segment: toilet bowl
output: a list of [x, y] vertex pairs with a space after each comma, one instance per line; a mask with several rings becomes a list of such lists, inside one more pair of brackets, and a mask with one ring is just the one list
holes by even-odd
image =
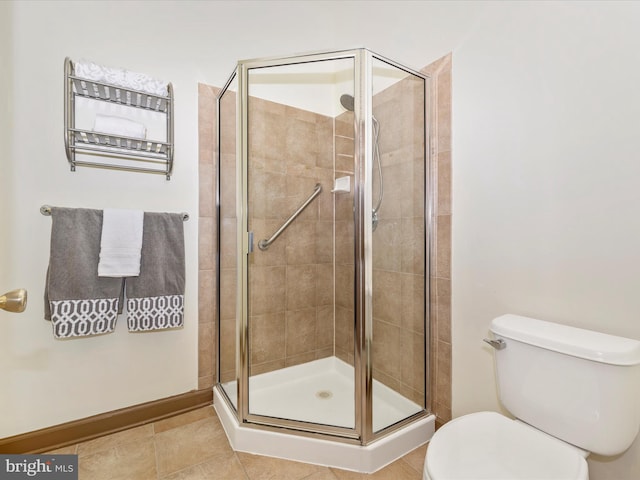
[[523, 423], [513, 420], [494, 412], [480, 412], [460, 417], [442, 426], [429, 444], [423, 474], [423, 480], [514, 480], [518, 479], [541, 480], [588, 480], [588, 470], [585, 458], [586, 452], [547, 435]]
[[479, 412], [456, 418], [438, 429], [429, 443], [424, 465], [423, 480], [588, 480], [587, 455], [591, 452], [607, 456], [616, 455], [626, 450], [634, 440], [640, 428], [640, 341], [514, 315], [504, 315], [493, 320], [490, 329], [494, 338], [486, 341], [493, 347], [499, 400], [517, 421], [495, 412]]

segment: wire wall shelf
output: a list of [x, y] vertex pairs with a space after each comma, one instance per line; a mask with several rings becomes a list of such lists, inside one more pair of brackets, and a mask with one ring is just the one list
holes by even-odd
[[[75, 171], [77, 166], [82, 166], [158, 174], [164, 174], [169, 181], [173, 168], [174, 146], [173, 111], [173, 88], [171, 82], [167, 86], [167, 96], [163, 96], [76, 76], [74, 72], [74, 63], [67, 57], [64, 65], [65, 73], [65, 149], [71, 171]], [[82, 108], [77, 99], [84, 99], [147, 111], [164, 116], [166, 123], [166, 138], [158, 140], [117, 135], [77, 127], [78, 109]], [[89, 156], [99, 156], [102, 161], [94, 160]], [[77, 158], [77, 154], [83, 154], [82, 159]]]

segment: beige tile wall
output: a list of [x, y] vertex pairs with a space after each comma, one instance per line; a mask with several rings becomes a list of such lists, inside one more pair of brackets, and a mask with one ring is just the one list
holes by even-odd
[[261, 239], [269, 238], [312, 193], [317, 183], [322, 185], [323, 191], [296, 219], [267, 250], [255, 249], [249, 260], [250, 363], [252, 375], [333, 355], [333, 201], [331, 192], [333, 176], [333, 119], [288, 106], [252, 97], [249, 102], [249, 229], [254, 232], [255, 244]]
[[198, 389], [210, 388], [214, 385], [215, 365], [215, 351], [216, 341], [215, 336], [216, 288], [215, 253], [217, 248], [216, 241], [217, 233], [215, 205], [215, 157], [217, 149], [216, 138], [216, 109], [215, 100], [220, 89], [199, 83], [198, 87], [199, 99], [199, 115], [198, 122], [199, 144], [199, 279], [198, 302], [199, 308], [198, 359]]
[[350, 176], [351, 189], [349, 193], [335, 193], [335, 252], [336, 256], [335, 273], [335, 355], [352, 366], [354, 362], [354, 273], [355, 269], [354, 260], [354, 215], [353, 211], [354, 199], [354, 182], [353, 178], [355, 165], [354, 156], [355, 149], [354, 138], [354, 112], [344, 112], [335, 119], [335, 133], [334, 140], [335, 158], [335, 178]]
[[434, 128], [432, 139], [433, 176], [436, 180], [435, 191], [435, 256], [432, 260], [431, 280], [432, 284], [431, 313], [431, 385], [432, 409], [437, 417], [437, 427], [451, 419], [451, 224], [452, 202], [451, 167], [451, 109], [452, 95], [451, 86], [452, 62], [451, 53], [423, 68], [423, 72], [432, 77], [432, 116]]
[[[425, 249], [424, 168], [425, 162], [424, 83], [408, 77], [375, 95], [373, 103], [373, 111], [380, 125], [379, 142], [384, 183], [384, 196], [379, 212], [379, 224], [373, 235], [373, 373], [375, 378], [419, 404], [423, 404], [425, 395], [424, 303]], [[374, 165], [374, 206], [377, 201], [377, 182], [376, 165]]]
[[[384, 197], [379, 214], [380, 222], [373, 236], [373, 309], [374, 313], [373, 370], [374, 378], [421, 404], [424, 398], [424, 254], [424, 243], [415, 243], [424, 236], [424, 128], [423, 115], [417, 115], [416, 111], [422, 112], [424, 99], [417, 89], [423, 88], [420, 83], [407, 81], [398, 84], [378, 94], [374, 100], [374, 113], [380, 123], [380, 146], [384, 183]], [[353, 364], [354, 281], [354, 264], [353, 193], [336, 195], [336, 356]], [[347, 112], [336, 119], [336, 177], [354, 174], [354, 144], [353, 113]], [[374, 164], [374, 203], [376, 202], [379, 183]]]
[[[329, 248], [333, 208], [328, 196], [319, 198], [317, 208], [304, 213], [291, 239], [274, 243], [268, 256], [253, 259], [257, 274], [255, 286], [273, 283], [284, 285], [264, 293], [264, 288], [253, 288], [254, 321], [254, 373], [332, 355], [334, 346], [336, 355], [349, 362], [353, 361], [353, 257], [352, 193], [335, 196], [335, 273]], [[254, 151], [256, 174], [252, 188], [263, 188], [269, 184], [272, 197], [266, 204], [253, 206], [259, 214], [254, 219], [257, 241], [263, 233], [268, 236], [279, 224], [278, 212], [282, 208], [293, 209], [311, 192], [316, 181], [321, 181], [326, 193], [331, 189], [331, 178], [353, 174], [353, 119], [346, 113], [335, 121], [335, 156], [323, 149], [313, 131], [332, 132], [334, 127], [321, 125], [325, 120], [306, 112], [286, 110], [272, 112], [263, 105], [256, 104], [266, 118], [250, 136], [261, 142], [261, 149]], [[451, 193], [451, 56], [447, 55], [422, 70], [432, 76], [432, 117], [435, 121], [432, 141], [433, 173], [436, 180], [436, 214], [431, 278], [432, 284], [431, 313], [431, 386], [432, 408], [440, 424], [451, 419], [451, 327], [450, 323]], [[200, 193], [199, 350], [199, 389], [213, 386], [215, 367], [215, 243], [216, 233], [214, 196], [215, 114], [215, 97], [217, 88], [199, 84]], [[378, 290], [390, 293], [387, 302], [378, 300], [374, 308], [381, 318], [376, 326], [383, 336], [407, 351], [419, 352], [420, 305], [414, 292], [424, 288], [414, 267], [424, 263], [418, 258], [401, 258], [399, 263], [407, 268], [396, 277], [379, 268]], [[399, 373], [402, 393], [414, 395], [424, 374], [414, 367], [418, 362], [410, 355], [393, 360], [392, 373]], [[391, 183], [407, 176], [407, 171], [393, 169], [412, 168], [410, 178], [420, 177], [419, 165], [414, 162], [399, 168], [387, 157], [384, 176]], [[409, 310], [396, 330], [385, 317], [394, 308]], [[415, 235], [419, 225], [409, 216], [401, 217], [399, 228]], [[221, 325], [224, 338], [235, 338], [235, 326], [232, 321]], [[325, 288], [335, 274], [335, 332], [332, 324], [334, 312], [331, 288]], [[299, 288], [303, 279], [317, 276], [312, 288]], [[304, 140], [301, 144], [279, 145], [288, 138]], [[228, 345], [229, 364], [233, 365], [234, 345]], [[228, 269], [228, 283], [233, 283], [235, 271]], [[292, 154], [284, 159], [280, 155], [286, 146]], [[273, 131], [268, 128], [287, 129], [287, 135]], [[223, 232], [225, 223], [234, 224], [236, 219], [223, 219]], [[309, 234], [315, 234], [315, 245], [309, 243]], [[227, 311], [226, 315], [231, 321], [235, 312]], [[328, 164], [335, 160], [335, 174]], [[303, 301], [315, 300], [315, 308]], [[385, 364], [384, 354], [377, 363]], [[378, 371], [376, 375], [384, 377], [385, 372]], [[274, 122], [274, 115], [284, 122]], [[304, 150], [310, 144], [311, 152]]]
[[221, 185], [220, 226], [220, 236], [219, 240], [221, 244], [220, 263], [220, 287], [221, 295], [219, 300], [220, 312], [220, 340], [219, 344], [220, 370], [220, 382], [227, 382], [236, 379], [236, 335], [237, 261], [236, 175], [236, 93], [231, 89], [227, 89], [220, 101], [221, 115], [220, 136], [220, 181]]

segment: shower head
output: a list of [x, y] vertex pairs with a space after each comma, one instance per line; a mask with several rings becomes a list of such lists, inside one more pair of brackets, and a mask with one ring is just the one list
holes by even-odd
[[[349, 111], [354, 111], [354, 98], [352, 95], [348, 94], [343, 94], [340, 98], [340, 102], [343, 107], [344, 108]], [[372, 115], [372, 120], [375, 126], [378, 122], [374, 115], [373, 117]]]
[[354, 111], [354, 97], [351, 95], [347, 94], [343, 94], [340, 98], [340, 102], [343, 107], [344, 108], [349, 111]]

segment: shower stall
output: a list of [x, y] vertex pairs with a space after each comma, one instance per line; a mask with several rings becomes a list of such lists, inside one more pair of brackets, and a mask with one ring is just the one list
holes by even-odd
[[217, 383], [214, 389], [215, 406], [234, 449], [366, 472], [374, 471], [427, 441], [434, 430], [434, 416], [430, 414], [429, 377], [429, 262], [432, 189], [429, 156], [428, 79], [425, 75], [364, 49], [241, 61], [218, 96], [218, 167], [217, 184], [218, 248]]

